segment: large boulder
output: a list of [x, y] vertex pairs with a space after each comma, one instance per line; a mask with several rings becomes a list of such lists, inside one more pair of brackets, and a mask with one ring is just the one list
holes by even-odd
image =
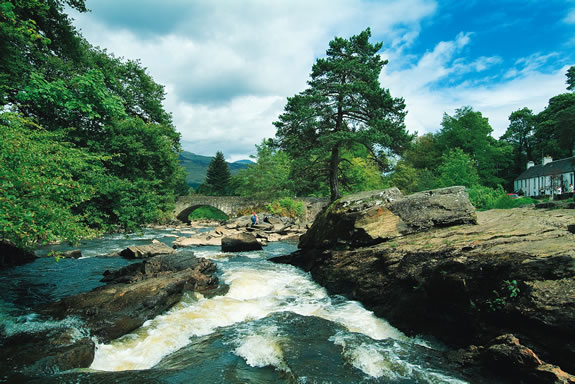
[[317, 217], [310, 229], [300, 239], [299, 247], [303, 249], [325, 249], [347, 247], [357, 247], [374, 245], [404, 235], [428, 230], [434, 227], [444, 227], [454, 225], [470, 223], [476, 223], [475, 211], [470, 202], [464, 187], [450, 187], [403, 196], [397, 188], [393, 188], [381, 191], [374, 191], [364, 192], [347, 196], [336, 201]]
[[141, 259], [148, 258], [156, 256], [161, 255], [171, 254], [175, 252], [174, 249], [161, 242], [146, 245], [132, 246], [127, 248], [120, 252], [121, 256], [128, 259]]
[[225, 237], [221, 240], [222, 252], [240, 252], [262, 250], [262, 245], [258, 241], [256, 237], [249, 233], [241, 232], [236, 234], [227, 237]]

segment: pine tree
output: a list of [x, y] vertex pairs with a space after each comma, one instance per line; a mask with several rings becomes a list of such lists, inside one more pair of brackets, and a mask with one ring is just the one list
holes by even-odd
[[218, 151], [210, 163], [207, 172], [206, 178], [204, 182], [199, 188], [199, 192], [206, 194], [218, 196], [230, 195], [230, 181], [231, 175], [229, 169], [222, 152]]

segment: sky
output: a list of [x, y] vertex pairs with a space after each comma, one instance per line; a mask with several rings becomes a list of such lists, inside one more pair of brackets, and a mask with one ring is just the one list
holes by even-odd
[[69, 12], [74, 24], [92, 45], [101, 47], [118, 57], [140, 61], [157, 83], [164, 85], [166, 93], [165, 108], [171, 113], [184, 150], [211, 157], [220, 150], [228, 161], [237, 161], [256, 154], [256, 145], [276, 134], [273, 124], [282, 112], [288, 98], [306, 89], [313, 62], [323, 56], [334, 36], [348, 38], [370, 27], [372, 43], [383, 42], [380, 53], [388, 62], [380, 76], [381, 87], [388, 88], [392, 96], [404, 98], [407, 106], [406, 128], [412, 133], [438, 132], [444, 112], [453, 116], [457, 107], [470, 106], [488, 118], [493, 130], [492, 137], [499, 138], [507, 129], [511, 112], [526, 107], [537, 113], [544, 109], [551, 97], [566, 92], [566, 70], [575, 63], [575, 0], [205, 0], [85, 0], [90, 13]]

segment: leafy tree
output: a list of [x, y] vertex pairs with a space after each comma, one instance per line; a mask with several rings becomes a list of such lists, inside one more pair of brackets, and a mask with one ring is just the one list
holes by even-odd
[[575, 66], [571, 66], [567, 71], [566, 76], [567, 76], [567, 80], [566, 82], [568, 86], [567, 85], [567, 90], [575, 91]]
[[95, 195], [96, 188], [91, 184], [87, 175], [94, 177], [103, 177], [105, 171], [102, 165], [103, 158], [89, 153], [61, 140], [60, 135], [45, 131], [30, 120], [11, 113], [1, 113], [0, 118], [0, 237], [22, 247], [31, 247], [39, 242], [48, 242], [66, 239], [73, 241], [89, 236], [95, 232], [86, 226], [87, 218], [84, 214], [77, 214], [74, 210]]
[[330, 197], [332, 201], [341, 196], [340, 186], [342, 154], [342, 150], [348, 149], [354, 144], [363, 145], [378, 158], [378, 151], [385, 149], [391, 152], [401, 152], [411, 140], [404, 127], [405, 105], [403, 99], [391, 97], [390, 92], [379, 85], [379, 74], [386, 63], [377, 53], [382, 47], [382, 43], [372, 44], [368, 42], [372, 32], [368, 29], [355, 36], [345, 39], [337, 37], [330, 42], [325, 58], [319, 58], [313, 66], [308, 89], [288, 99], [284, 112], [274, 124], [277, 129], [276, 136], [280, 147], [288, 153], [292, 159], [297, 159], [296, 166], [312, 169], [329, 181]]
[[444, 154], [454, 148], [458, 148], [470, 156], [474, 163], [482, 184], [488, 186], [495, 187], [504, 180], [498, 176], [506, 167], [510, 160], [511, 148], [504, 143], [496, 141], [491, 135], [492, 129], [488, 122], [488, 119], [482, 116], [481, 112], [473, 111], [472, 107], [463, 107], [456, 110], [454, 117], [445, 113], [442, 122], [442, 128], [436, 137], [439, 146]]
[[413, 167], [417, 169], [437, 169], [441, 161], [442, 150], [435, 135], [431, 133], [428, 133], [424, 135], [416, 137], [404, 154], [403, 159]]
[[533, 136], [534, 142], [534, 152], [540, 156], [548, 155], [558, 159], [573, 156], [575, 148], [575, 93], [564, 93], [556, 96], [550, 99], [547, 107], [536, 116], [537, 127]]
[[293, 181], [290, 178], [291, 162], [286, 152], [277, 150], [272, 141], [264, 139], [260, 145], [256, 145], [257, 150], [256, 163], [248, 165], [247, 169], [240, 170], [232, 179], [233, 188], [236, 194], [262, 199], [275, 199], [283, 197], [295, 196]]
[[222, 152], [218, 151], [208, 166], [205, 182], [200, 186], [200, 192], [202, 193], [220, 196], [229, 195], [230, 189], [230, 183], [231, 175], [229, 169]]
[[466, 153], [460, 148], [454, 148], [442, 156], [442, 163], [438, 170], [438, 176], [436, 180], [436, 187], [447, 187], [457, 185], [462, 185], [469, 187], [479, 184], [480, 179], [471, 156]]
[[525, 168], [528, 161], [533, 159], [532, 148], [532, 136], [535, 130], [535, 117], [530, 109], [525, 107], [519, 110], [512, 112], [509, 118], [510, 123], [504, 135], [499, 139], [504, 142], [511, 145], [513, 162], [508, 167], [504, 174], [507, 189], [511, 190], [513, 181]]

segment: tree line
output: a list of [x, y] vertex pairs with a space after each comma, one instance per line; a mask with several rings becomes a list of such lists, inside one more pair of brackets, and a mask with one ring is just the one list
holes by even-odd
[[73, 240], [92, 234], [115, 230], [133, 230], [145, 223], [164, 220], [171, 213], [176, 195], [185, 193], [184, 170], [177, 164], [181, 138], [174, 128], [171, 115], [163, 109], [164, 89], [152, 79], [140, 62], [118, 58], [88, 43], [72, 25], [70, 19], [63, 11], [66, 6], [82, 12], [87, 11], [84, 0], [0, 0], [0, 131], [0, 237], [24, 248], [39, 243], [68, 239]]
[[[222, 153], [217, 154], [224, 177], [213, 171], [208, 175], [206, 185], [215, 185], [215, 180], [226, 180], [222, 189], [207, 188], [202, 191], [218, 194], [233, 194], [271, 199], [288, 196], [329, 196], [332, 201], [347, 193], [396, 186], [406, 193], [456, 185], [469, 187], [476, 206], [485, 207], [487, 195], [494, 199], [513, 191], [513, 181], [525, 168], [528, 161], [539, 164], [545, 155], [558, 159], [573, 156], [575, 149], [575, 92], [567, 92], [551, 98], [547, 107], [536, 115], [526, 107], [513, 112], [509, 115], [509, 127], [501, 138], [495, 139], [487, 118], [470, 106], [459, 107], [452, 116], [445, 112], [438, 132], [421, 135], [407, 133], [404, 122], [406, 111], [404, 99], [392, 97], [389, 91], [381, 86], [378, 79], [385, 62], [378, 54], [382, 43], [370, 44], [371, 33], [368, 29], [348, 39], [336, 38], [330, 42], [325, 57], [317, 60], [313, 65], [307, 89], [287, 99], [284, 111], [275, 123], [277, 135], [257, 145], [256, 163], [232, 177], [226, 171]], [[575, 91], [575, 66], [567, 70], [567, 91]]]

